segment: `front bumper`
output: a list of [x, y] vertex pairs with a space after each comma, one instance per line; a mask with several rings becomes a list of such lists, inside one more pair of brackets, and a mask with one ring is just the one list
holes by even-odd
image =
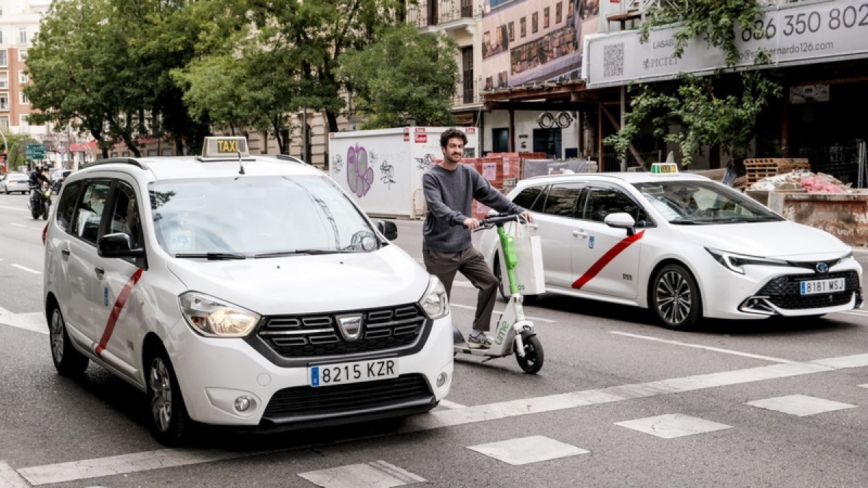
[[[396, 357], [386, 352], [365, 358], [392, 357], [398, 362], [399, 377], [394, 379], [314, 388], [308, 385], [307, 366], [283, 367], [273, 363], [242, 339], [215, 339], [196, 335], [184, 324], [179, 324], [183, 330], [172, 339], [177, 346], [169, 351], [190, 417], [194, 420], [206, 424], [255, 428], [259, 430], [278, 430], [345, 423], [399, 416], [428, 411], [446, 396], [451, 386], [453, 367], [451, 315], [433, 322], [427, 340], [417, 353]], [[242, 396], [249, 398], [250, 407], [242, 412], [235, 409], [235, 400]], [[445, 384], [437, 387], [437, 376], [446, 374]]]

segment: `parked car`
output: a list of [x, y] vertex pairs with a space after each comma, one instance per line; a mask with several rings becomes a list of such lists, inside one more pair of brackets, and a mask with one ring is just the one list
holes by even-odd
[[430, 411], [450, 390], [453, 367], [453, 328], [444, 286], [390, 240], [398, 236], [394, 222], [373, 223], [332, 179], [314, 167], [284, 156], [249, 156], [244, 138], [206, 138], [203, 156], [110, 159], [95, 162], [69, 176], [45, 232], [44, 302], [49, 325], [53, 363], [61, 375], [81, 374], [91, 360], [144, 392], [155, 438], [168, 445], [182, 442], [194, 422], [260, 431], [271, 431], [403, 416]]
[[29, 187], [28, 183], [29, 179], [28, 175], [20, 173], [8, 173], [0, 185], [2, 186], [2, 190], [5, 194], [9, 194], [13, 192], [19, 192], [23, 194], [29, 193]]
[[[592, 173], [536, 177], [521, 181], [507, 197], [534, 213], [537, 228], [533, 230], [541, 239], [547, 292], [651, 309], [662, 326], [677, 329], [693, 327], [702, 317], [745, 320], [773, 317], [817, 316], [862, 307], [861, 267], [846, 244], [825, 231], [791, 222], [736, 190], [702, 176], [672, 172], [650, 173]], [[500, 275], [497, 234], [487, 230], [481, 238], [481, 249], [496, 275]]]
[[61, 169], [55, 171], [51, 173], [50, 178], [50, 185], [52, 190], [56, 193], [58, 193], [65, 180], [73, 171], [69, 169]]

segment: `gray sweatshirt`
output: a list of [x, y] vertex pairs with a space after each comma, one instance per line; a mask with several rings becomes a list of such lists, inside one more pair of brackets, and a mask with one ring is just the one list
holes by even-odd
[[447, 170], [438, 165], [432, 166], [423, 176], [423, 188], [427, 206], [427, 210], [423, 228], [423, 250], [443, 252], [460, 252], [472, 247], [471, 231], [463, 225], [465, 219], [472, 217], [472, 201], [475, 199], [499, 212], [517, 214], [524, 212], [524, 209], [514, 204], [498, 191], [471, 166], [460, 163], [455, 171]]

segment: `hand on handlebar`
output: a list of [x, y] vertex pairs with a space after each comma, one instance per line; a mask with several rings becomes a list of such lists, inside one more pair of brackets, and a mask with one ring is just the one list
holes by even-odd
[[463, 225], [472, 231], [480, 227], [480, 221], [476, 219], [472, 218], [468, 218], [464, 221]]

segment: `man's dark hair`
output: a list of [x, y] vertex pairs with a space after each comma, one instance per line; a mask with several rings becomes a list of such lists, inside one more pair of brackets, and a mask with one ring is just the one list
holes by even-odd
[[450, 128], [441, 134], [440, 140], [441, 148], [447, 147], [449, 140], [453, 138], [458, 138], [462, 140], [464, 145], [466, 145], [468, 141], [466, 135], [461, 131], [454, 128]]

